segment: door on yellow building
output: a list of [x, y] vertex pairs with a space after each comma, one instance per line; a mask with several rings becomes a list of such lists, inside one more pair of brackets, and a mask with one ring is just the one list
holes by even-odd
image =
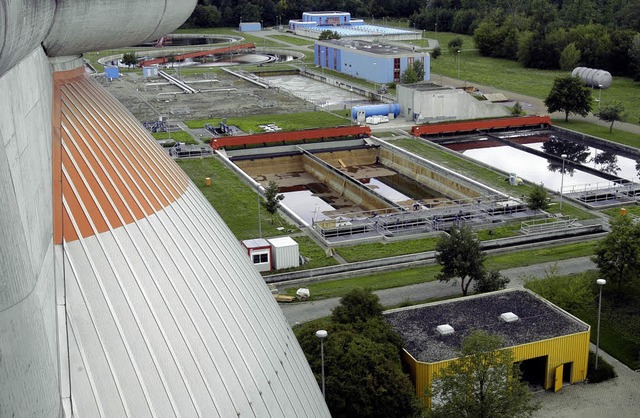
[[562, 387], [563, 382], [563, 378], [564, 364], [561, 365], [556, 367], [555, 370], [554, 391], [555, 392], [559, 391]]

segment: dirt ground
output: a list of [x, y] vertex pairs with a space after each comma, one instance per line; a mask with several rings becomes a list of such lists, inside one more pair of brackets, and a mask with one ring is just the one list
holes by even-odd
[[164, 116], [171, 120], [235, 117], [265, 114], [274, 114], [313, 111], [315, 107], [313, 104], [276, 89], [266, 89], [226, 73], [181, 77], [185, 82], [197, 82], [189, 85], [199, 90], [218, 90], [218, 91], [184, 94], [175, 86], [152, 86], [148, 84], [163, 82], [161, 78], [147, 79], [136, 73], [123, 73], [121, 78], [113, 81], [101, 80], [102, 84], [141, 122], [157, 120], [159, 116]]

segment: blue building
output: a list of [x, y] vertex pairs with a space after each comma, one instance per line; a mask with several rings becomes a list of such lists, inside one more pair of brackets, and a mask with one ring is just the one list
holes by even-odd
[[422, 62], [425, 74], [418, 78], [425, 81], [430, 79], [430, 55], [426, 52], [416, 52], [414, 48], [352, 40], [325, 40], [317, 41], [314, 47], [315, 53], [315, 65], [371, 81], [375, 83], [388, 83], [400, 81], [401, 74], [416, 61]]

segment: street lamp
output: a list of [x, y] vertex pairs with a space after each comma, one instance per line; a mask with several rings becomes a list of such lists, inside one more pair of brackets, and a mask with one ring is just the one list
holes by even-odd
[[600, 110], [601, 96], [602, 86], [600, 83], [598, 86], [599, 90], [598, 101], [598, 114]]
[[459, 50], [461, 49], [457, 50], [458, 62], [458, 79], [460, 79], [460, 56], [461, 50]]
[[565, 170], [565, 159], [567, 158], [567, 154], [563, 154], [561, 155], [562, 161], [562, 168], [561, 172], [562, 176], [561, 177], [560, 196], [560, 209], [562, 212], [563, 198], [563, 186]]
[[374, 62], [373, 65], [373, 74], [374, 88], [374, 92], [373, 97], [375, 101], [375, 95], [377, 91], [377, 84], [375, 79], [376, 77], [376, 62]]
[[322, 390], [323, 396], [326, 400], [325, 383], [324, 360], [323, 341], [328, 335], [328, 332], [325, 330], [318, 330], [316, 333], [316, 337], [320, 339], [321, 349], [321, 354], [322, 386]]
[[606, 280], [604, 279], [597, 279], [596, 283], [599, 285], [599, 302], [598, 309], [597, 332], [596, 349], [595, 356], [595, 370], [599, 369], [598, 368], [598, 361], [599, 343], [600, 325], [601, 307], [602, 291], [602, 287], [606, 284]]

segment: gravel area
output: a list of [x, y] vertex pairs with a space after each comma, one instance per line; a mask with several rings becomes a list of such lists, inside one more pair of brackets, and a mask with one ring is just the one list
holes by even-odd
[[180, 120], [210, 118], [239, 117], [252, 115], [302, 112], [315, 110], [317, 106], [313, 104], [275, 88], [266, 89], [226, 73], [179, 77], [187, 82], [197, 82], [190, 85], [197, 89], [206, 90], [220, 90], [215, 92], [206, 92], [191, 94], [182, 94], [180, 89], [174, 86], [158, 86], [148, 87], [147, 83], [164, 81], [158, 78], [146, 79], [136, 73], [123, 73], [120, 79], [112, 81], [102, 81], [104, 87], [120, 101], [140, 121], [158, 120], [158, 116], [164, 116], [172, 120]]

